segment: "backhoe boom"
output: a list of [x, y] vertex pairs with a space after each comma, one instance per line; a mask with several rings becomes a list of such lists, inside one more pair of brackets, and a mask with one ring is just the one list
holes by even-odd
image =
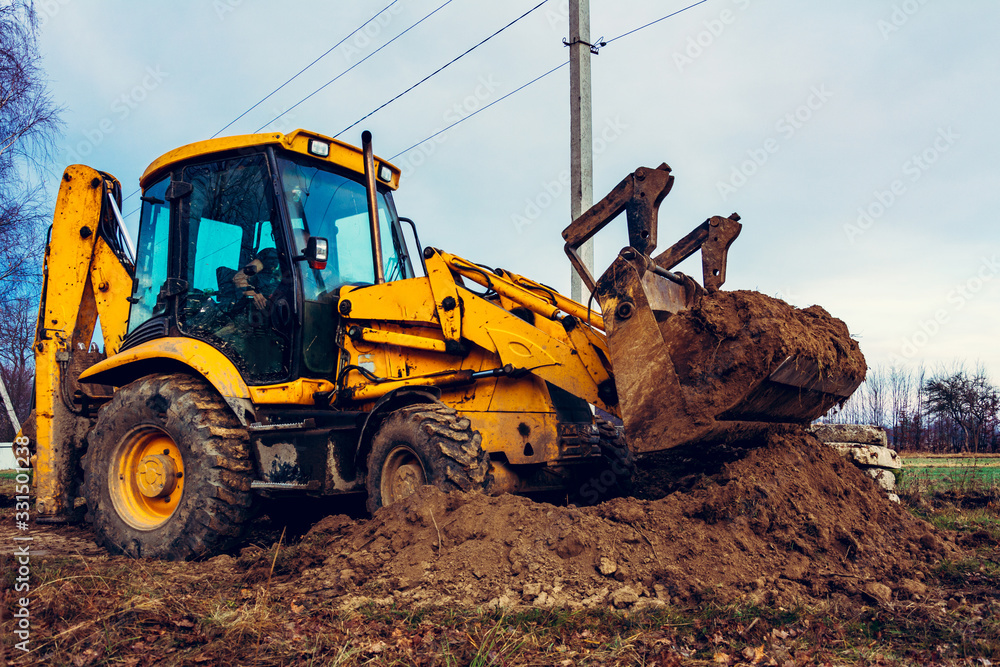
[[[63, 176], [44, 260], [43, 285], [34, 345], [36, 370], [34, 423], [35, 460], [37, 505], [40, 520], [65, 519], [73, 507], [77, 481], [75, 472], [95, 408], [110, 397], [110, 388], [78, 383], [79, 374], [95, 362], [116, 352], [125, 333], [133, 267], [117, 216], [121, 189], [113, 177], [81, 165], [68, 166]], [[99, 319], [105, 352], [91, 351], [91, 341]]]

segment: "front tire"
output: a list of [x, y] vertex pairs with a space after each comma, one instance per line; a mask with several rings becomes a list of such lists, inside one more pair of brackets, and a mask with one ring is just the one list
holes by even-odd
[[403, 407], [393, 412], [382, 425], [374, 437], [367, 461], [368, 471], [366, 481], [368, 496], [367, 507], [372, 514], [381, 507], [403, 500], [424, 485], [433, 485], [446, 492], [455, 491], [487, 490], [492, 482], [492, 468], [488, 456], [482, 448], [480, 434], [472, 429], [469, 419], [457, 415], [455, 410], [439, 402]]
[[239, 538], [251, 504], [250, 486], [252, 470], [248, 453], [248, 434], [224, 401], [204, 380], [181, 374], [147, 376], [120, 389], [100, 411], [96, 425], [88, 438], [89, 446], [84, 462], [87, 519], [92, 522], [98, 543], [111, 551], [132, 556], [181, 560], [221, 551]]
[[630, 496], [633, 492], [636, 469], [636, 461], [620, 429], [610, 422], [596, 417], [594, 421], [599, 433], [599, 456], [591, 463], [583, 467], [578, 479], [581, 483], [576, 492], [571, 496], [576, 503], [582, 505], [594, 505], [614, 498]]

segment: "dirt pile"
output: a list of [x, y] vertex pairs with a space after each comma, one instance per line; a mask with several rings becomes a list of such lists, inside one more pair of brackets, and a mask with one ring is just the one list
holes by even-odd
[[[789, 359], [794, 370], [811, 375], [810, 379], [825, 383], [823, 392], [833, 383], [846, 388], [849, 394], [865, 377], [866, 363], [857, 343], [851, 338], [845, 323], [818, 306], [798, 309], [778, 299], [750, 291], [720, 291], [702, 297], [694, 307], [671, 316], [660, 326], [679, 380], [689, 416], [698, 422], [730, 409]], [[812, 420], [826, 411], [800, 392], [784, 395], [778, 387], [769, 386], [767, 396], [760, 396], [756, 403], [741, 408], [748, 419], [761, 414], [794, 417], [799, 410], [803, 420]]]
[[[275, 580], [299, 595], [335, 598], [348, 607], [369, 600], [406, 606], [442, 605], [565, 606], [572, 608], [599, 606], [637, 609], [709, 599], [784, 604], [834, 597], [880, 603], [924, 595], [923, 572], [930, 562], [957, 553], [955, 545], [876, 491], [870, 478], [799, 428], [775, 427], [753, 449], [722, 445], [687, 460], [683, 451], [673, 450], [640, 480], [647, 498], [622, 498], [591, 508], [560, 507], [512, 495], [445, 494], [428, 486], [404, 502], [382, 509], [370, 520], [357, 522], [343, 516], [328, 517], [316, 525], [275, 571]], [[267, 577], [271, 564], [249, 550], [239, 560], [250, 576]], [[705, 467], [706, 452], [719, 463]]]

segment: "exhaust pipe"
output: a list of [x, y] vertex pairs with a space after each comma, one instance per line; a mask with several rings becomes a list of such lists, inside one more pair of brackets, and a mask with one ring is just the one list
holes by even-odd
[[365, 183], [367, 195], [369, 220], [372, 240], [372, 251], [374, 266], [375, 283], [380, 284], [385, 282], [378, 214], [376, 180], [372, 142], [372, 133], [366, 129], [362, 134], [362, 147], [363, 151]]

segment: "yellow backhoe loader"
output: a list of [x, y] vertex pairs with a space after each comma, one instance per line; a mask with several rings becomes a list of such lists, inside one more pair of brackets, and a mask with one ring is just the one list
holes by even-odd
[[[635, 455], [718, 436], [735, 425], [773, 421], [807, 423], [850, 395], [862, 378], [825, 367], [803, 347], [759, 372], [708, 414], [691, 420], [686, 386], [664, 337], [664, 322], [723, 285], [727, 250], [741, 228], [737, 216], [711, 218], [654, 260], [658, 207], [674, 182], [669, 167], [640, 168], [564, 231], [567, 253], [597, 300], [582, 305], [526, 277], [472, 262], [433, 247], [420, 247], [415, 223], [398, 215], [393, 200], [400, 170], [374, 155], [367, 131], [360, 149], [315, 133], [300, 131], [213, 139], [178, 148], [155, 160], [141, 177], [141, 217], [134, 249], [121, 221], [121, 188], [112, 175], [79, 165], [69, 166], [63, 176], [45, 257], [44, 286], [37, 325], [35, 410], [25, 434], [33, 439], [38, 519], [60, 521], [85, 513], [104, 547], [138, 557], [188, 558], [219, 550], [238, 539], [255, 495], [302, 498], [366, 493], [370, 511], [404, 498], [421, 485], [496, 493], [561, 490], [581, 503], [628, 491]], [[628, 217], [629, 245], [598, 280], [577, 259], [577, 248], [623, 211]], [[703, 285], [670, 269], [701, 249]], [[91, 343], [99, 319], [103, 351]]]

